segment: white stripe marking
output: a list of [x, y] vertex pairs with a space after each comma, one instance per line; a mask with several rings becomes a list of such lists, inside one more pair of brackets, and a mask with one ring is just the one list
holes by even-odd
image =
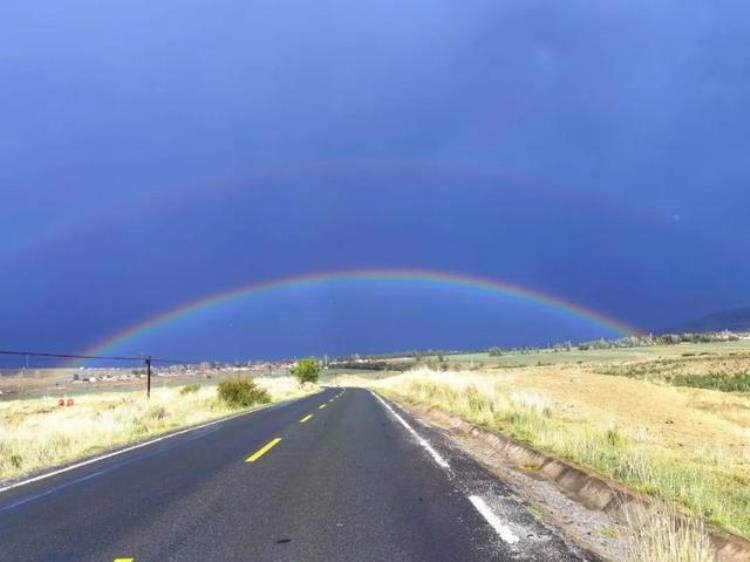
[[474, 495], [468, 498], [477, 510], [493, 528], [503, 541], [510, 544], [513, 544], [519, 541], [518, 537], [512, 532], [508, 526], [503, 523], [500, 519], [489, 507], [481, 497]]
[[421, 446], [431, 455], [438, 465], [448, 470], [450, 467], [447, 461], [423, 438], [398, 414], [394, 411], [392, 407], [388, 404], [377, 394], [373, 393], [374, 395], [389, 412], [413, 435]]
[[5, 486], [0, 488], [0, 494], [9, 490], [52, 477], [85, 466], [141, 448], [165, 440], [187, 433], [218, 424], [265, 409], [271, 410], [297, 399], [291, 399], [258, 408], [252, 410], [221, 418], [201, 425], [195, 426], [127, 447], [50, 472]]

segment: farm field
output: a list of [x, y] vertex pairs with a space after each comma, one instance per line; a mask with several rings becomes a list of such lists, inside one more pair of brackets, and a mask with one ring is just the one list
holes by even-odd
[[[608, 364], [626, 362], [638, 362], [661, 359], [666, 360], [673, 360], [691, 357], [701, 357], [711, 359], [725, 360], [740, 355], [750, 356], [750, 340], [743, 339], [738, 341], [702, 343], [682, 343], [675, 345], [659, 345], [624, 348], [579, 350], [574, 348], [570, 351], [547, 349], [538, 349], [526, 351], [515, 351], [505, 352], [499, 356], [490, 356], [488, 352], [457, 354], [447, 354], [443, 356], [446, 362], [466, 364], [465, 367], [508, 367], [552, 365], [583, 362], [588, 364], [599, 363]], [[432, 355], [427, 358], [435, 360], [439, 357]]]

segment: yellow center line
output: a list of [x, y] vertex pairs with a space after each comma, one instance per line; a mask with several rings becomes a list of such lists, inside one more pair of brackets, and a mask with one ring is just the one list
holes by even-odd
[[134, 562], [134, 558], [117, 558], [112, 562]]
[[263, 447], [257, 451], [252, 455], [246, 459], [246, 462], [255, 462], [266, 453], [281, 441], [281, 438], [274, 438], [268, 443]]
[[300, 423], [304, 423], [311, 419], [313, 416], [314, 415], [310, 414], [304, 417], [300, 420]]

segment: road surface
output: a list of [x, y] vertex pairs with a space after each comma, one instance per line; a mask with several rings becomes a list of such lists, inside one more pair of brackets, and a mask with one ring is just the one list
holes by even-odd
[[564, 543], [553, 530], [536, 521], [508, 488], [450, 443], [438, 430], [426, 426], [395, 406], [365, 390], [329, 388], [320, 393], [204, 427], [33, 482], [0, 492], [0, 560], [5, 561], [243, 561], [410, 561], [577, 560], [592, 557]]

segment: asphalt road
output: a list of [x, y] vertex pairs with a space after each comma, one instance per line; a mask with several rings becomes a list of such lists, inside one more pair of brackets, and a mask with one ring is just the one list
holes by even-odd
[[0, 560], [5, 561], [235, 561], [398, 561], [577, 560], [590, 557], [563, 542], [554, 530], [538, 522], [505, 485], [456, 448], [441, 434], [363, 389], [326, 389], [322, 393], [262, 410], [199, 429], [0, 493]]

